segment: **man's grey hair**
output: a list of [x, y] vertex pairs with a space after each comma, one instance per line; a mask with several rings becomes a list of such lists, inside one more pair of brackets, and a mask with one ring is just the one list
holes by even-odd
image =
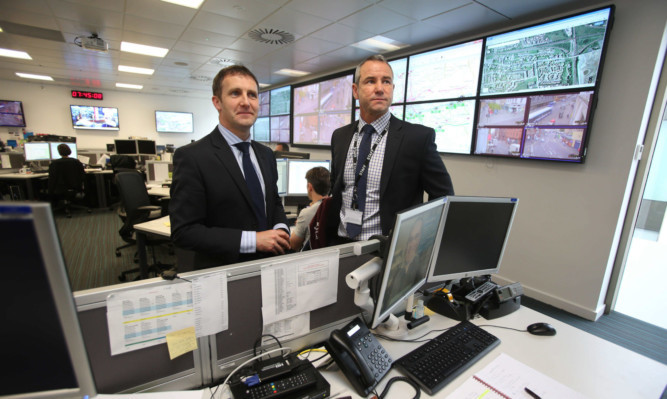
[[380, 54], [375, 54], [377, 55], [372, 55], [368, 57], [362, 61], [357, 66], [355, 70], [354, 79], [354, 83], [359, 86], [360, 80], [360, 70], [363, 65], [367, 62], [372, 61], [378, 61], [387, 64], [392, 72], [392, 79], [393, 77], [393, 70], [384, 56]]

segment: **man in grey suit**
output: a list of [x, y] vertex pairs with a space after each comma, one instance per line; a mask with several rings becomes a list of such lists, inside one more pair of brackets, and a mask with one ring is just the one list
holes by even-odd
[[199, 140], [178, 149], [174, 155], [174, 170], [171, 188], [170, 215], [173, 242], [178, 247], [194, 251], [194, 268], [198, 269], [246, 261], [283, 253], [290, 248], [287, 221], [276, 186], [278, 175], [275, 158], [271, 149], [250, 139], [250, 130], [258, 115], [258, 83], [256, 77], [245, 67], [236, 65], [222, 69], [214, 79], [212, 101], [219, 114], [219, 123], [210, 134]]
[[361, 62], [356, 68], [353, 86], [353, 95], [359, 102], [361, 119], [334, 131], [331, 142], [332, 150], [331, 180], [332, 184], [332, 199], [327, 226], [327, 241], [332, 244], [355, 240], [365, 240], [374, 235], [388, 235], [394, 224], [397, 212], [423, 202], [424, 190], [431, 199], [454, 194], [453, 184], [435, 145], [435, 131], [431, 128], [402, 121], [392, 116], [389, 110], [393, 96], [393, 70], [382, 55], [374, 55]]

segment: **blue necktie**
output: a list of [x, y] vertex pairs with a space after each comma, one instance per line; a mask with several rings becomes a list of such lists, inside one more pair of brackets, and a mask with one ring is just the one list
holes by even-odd
[[[371, 124], [366, 124], [361, 131], [362, 138], [359, 147], [357, 159], [357, 164], [355, 168], [355, 179], [366, 160], [370, 151], [372, 134], [375, 130]], [[365, 209], [365, 206], [368, 170], [371, 165], [369, 165], [360, 178], [357, 187], [357, 209], [363, 213]], [[354, 238], [361, 233], [362, 226], [357, 224], [347, 223], [346, 228], [349, 238]]]
[[234, 145], [243, 153], [242, 161], [244, 174], [247, 186], [249, 190], [253, 204], [253, 206], [258, 222], [258, 231], [265, 231], [268, 227], [265, 211], [264, 197], [260, 182], [253, 166], [249, 151], [250, 143], [246, 142], [241, 142]]

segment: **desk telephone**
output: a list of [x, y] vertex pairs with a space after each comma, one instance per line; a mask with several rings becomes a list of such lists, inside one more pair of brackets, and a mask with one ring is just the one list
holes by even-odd
[[362, 320], [358, 317], [341, 329], [333, 331], [326, 345], [329, 353], [360, 396], [366, 396], [376, 387], [379, 382], [389, 371], [392, 365], [392, 359], [383, 347], [371, 333]]

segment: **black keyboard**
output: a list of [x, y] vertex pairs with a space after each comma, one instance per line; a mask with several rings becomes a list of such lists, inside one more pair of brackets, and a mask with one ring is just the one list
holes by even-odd
[[474, 364], [500, 343], [499, 339], [468, 321], [464, 321], [453, 327], [399, 359], [394, 364], [401, 371], [420, 385], [422, 389], [431, 396], [443, 388], [455, 378]]

